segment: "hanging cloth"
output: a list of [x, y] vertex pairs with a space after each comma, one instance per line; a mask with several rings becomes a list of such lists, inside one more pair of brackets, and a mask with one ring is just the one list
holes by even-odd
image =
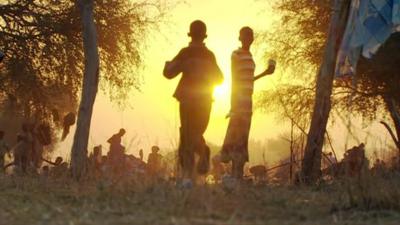
[[355, 74], [358, 60], [361, 54], [367, 58], [371, 58], [378, 50], [381, 45], [389, 38], [392, 33], [400, 31], [400, 0], [352, 0], [350, 12], [346, 29], [338, 54], [335, 77], [351, 76]]

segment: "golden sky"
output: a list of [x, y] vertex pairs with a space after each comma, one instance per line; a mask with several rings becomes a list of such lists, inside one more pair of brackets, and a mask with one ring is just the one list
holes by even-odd
[[[127, 133], [123, 141], [129, 152], [137, 155], [139, 149], [143, 148], [146, 156], [152, 145], [159, 145], [163, 149], [173, 149], [177, 146], [179, 124], [178, 103], [172, 96], [179, 79], [167, 80], [162, 75], [162, 71], [165, 61], [173, 58], [181, 48], [187, 46], [189, 39], [187, 35], [189, 25], [193, 20], [200, 19], [208, 25], [208, 37], [205, 44], [216, 54], [218, 63], [223, 71], [225, 78], [224, 84], [217, 88], [210, 123], [205, 136], [207, 141], [218, 145], [222, 144], [228, 123], [224, 116], [229, 112], [230, 102], [230, 58], [231, 52], [239, 47], [238, 36], [239, 29], [244, 26], [250, 26], [257, 32], [269, 29], [277, 18], [272, 12], [272, 1], [242, 0], [191, 0], [184, 4], [180, 4], [169, 13], [168, 23], [162, 26], [159, 31], [148, 34], [148, 46], [145, 56], [145, 67], [141, 75], [144, 82], [140, 91], [132, 92], [128, 103], [132, 106], [122, 111], [110, 102], [108, 98], [100, 93], [95, 104], [89, 143], [89, 150], [95, 145], [103, 144], [103, 151], [108, 151], [107, 139], [122, 127], [126, 129]], [[249, 139], [261, 141], [279, 136], [286, 128], [285, 123], [274, 121], [274, 116], [255, 111]], [[275, 76], [264, 78], [255, 84], [255, 94], [265, 89], [277, 87], [278, 76], [285, 76], [278, 72]], [[267, 59], [262, 59], [263, 49], [253, 45], [253, 53], [257, 66], [256, 73], [263, 71], [267, 63]], [[72, 145], [73, 133], [60, 146], [61, 151], [67, 153]], [[332, 131], [333, 138], [342, 140], [346, 134], [340, 127]], [[334, 142], [336, 148], [343, 148], [343, 142]], [[250, 160], [253, 155], [250, 151]], [[361, 125], [358, 129], [364, 129]]]
[[[206, 23], [208, 28], [208, 37], [205, 44], [215, 53], [219, 65], [224, 72], [225, 80], [224, 84], [217, 88], [210, 123], [206, 135], [207, 140], [218, 145], [222, 144], [228, 121], [224, 116], [229, 112], [230, 102], [230, 58], [231, 52], [239, 47], [238, 36], [239, 29], [244, 26], [251, 26], [257, 32], [268, 28], [272, 25], [271, 5], [267, 1], [235, 0], [190, 0], [173, 8], [173, 11], [169, 13], [168, 23], [162, 26], [159, 33], [155, 32], [149, 35], [147, 51], [145, 57], [145, 67], [141, 75], [144, 81], [140, 92], [133, 92], [129, 101], [132, 108], [125, 109], [123, 112], [110, 102], [107, 97], [100, 94], [96, 101], [92, 122], [90, 145], [102, 144], [107, 149], [106, 139], [123, 126], [127, 131], [124, 141], [128, 147], [131, 139], [135, 137], [132, 148], [128, 150], [137, 154], [138, 148], [144, 148], [145, 152], [149, 150], [150, 146], [156, 144], [164, 148], [172, 148], [177, 144], [179, 123], [178, 106], [177, 102], [172, 96], [179, 79], [167, 80], [162, 75], [162, 71], [165, 61], [173, 58], [181, 48], [187, 46], [189, 39], [187, 35], [189, 25], [193, 20], [200, 19]], [[272, 129], [273, 123], [271, 117], [255, 112], [250, 138], [258, 140], [263, 140], [268, 137], [276, 135], [276, 130]], [[263, 71], [267, 60], [261, 60], [262, 51], [254, 49], [254, 53], [257, 66], [257, 72]], [[268, 77], [258, 82], [255, 87], [256, 92], [268, 87]], [[72, 134], [61, 147], [68, 148], [72, 142]]]

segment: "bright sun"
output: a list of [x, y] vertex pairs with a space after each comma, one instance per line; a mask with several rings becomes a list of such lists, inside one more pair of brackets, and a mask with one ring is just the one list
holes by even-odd
[[[236, 47], [236, 42], [232, 42], [223, 41], [227, 38], [223, 38], [219, 39], [213, 39], [208, 41], [208, 44], [212, 50], [214, 50], [215, 54], [217, 58], [217, 62], [221, 69], [224, 76], [224, 82], [220, 85], [215, 88], [213, 95], [214, 99], [221, 104], [226, 107], [229, 107], [230, 103], [231, 85], [231, 67], [230, 69], [231, 61], [231, 51]], [[225, 112], [225, 108], [223, 109]]]
[[222, 85], [216, 87], [214, 91], [214, 98], [217, 100], [225, 100], [230, 98], [230, 88], [228, 82], [225, 81]]

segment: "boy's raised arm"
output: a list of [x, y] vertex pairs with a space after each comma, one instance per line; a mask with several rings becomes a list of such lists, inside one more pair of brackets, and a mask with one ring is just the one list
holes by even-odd
[[275, 71], [276, 64], [275, 61], [271, 60], [270, 61], [269, 66], [265, 71], [260, 74], [256, 76], [255, 76], [253, 80], [255, 81], [265, 76], [273, 74]]
[[172, 79], [174, 78], [182, 72], [183, 72], [182, 66], [183, 50], [181, 50], [175, 58], [171, 61], [166, 61], [163, 72], [164, 77], [169, 78], [167, 79]]

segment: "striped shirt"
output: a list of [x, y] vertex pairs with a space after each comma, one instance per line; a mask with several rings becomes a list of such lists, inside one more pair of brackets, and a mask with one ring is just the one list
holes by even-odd
[[232, 84], [231, 107], [231, 113], [241, 113], [252, 114], [252, 97], [254, 86], [254, 78], [255, 64], [251, 52], [240, 48], [232, 53], [231, 61], [232, 77]]

